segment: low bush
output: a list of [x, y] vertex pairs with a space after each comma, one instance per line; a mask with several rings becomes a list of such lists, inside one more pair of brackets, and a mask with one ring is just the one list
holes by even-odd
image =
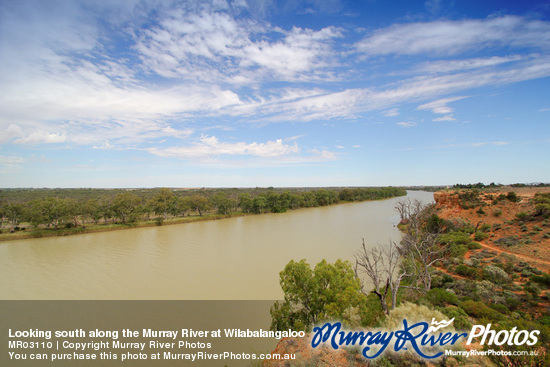
[[468, 251], [468, 247], [466, 245], [460, 244], [453, 244], [448, 247], [448, 251], [451, 257], [461, 257], [465, 255]]
[[547, 288], [550, 288], [550, 274], [544, 273], [541, 275], [531, 275], [530, 278], [531, 281], [535, 282], [544, 286]]
[[482, 241], [488, 238], [490, 236], [486, 233], [482, 232], [479, 231], [475, 233], [474, 237], [475, 241]]
[[470, 278], [476, 278], [478, 273], [477, 272], [477, 268], [472, 267], [462, 264], [463, 265], [459, 265], [455, 268], [455, 272], [459, 275]]
[[498, 267], [491, 265], [487, 265], [483, 270], [483, 274], [484, 278], [496, 284], [508, 283], [512, 280], [511, 279], [507, 273], [502, 269]]
[[521, 197], [520, 199], [515, 192], [508, 192], [507, 196], [506, 194], [506, 199], [512, 202], [517, 202], [521, 201]]
[[516, 218], [517, 218], [522, 221], [526, 220], [528, 216], [529, 215], [525, 212], [521, 212], [516, 214]]
[[495, 244], [502, 245], [506, 247], [510, 247], [516, 245], [520, 242], [519, 238], [516, 236], [509, 236], [507, 237], [503, 237], [495, 241]]
[[490, 321], [499, 321], [504, 318], [499, 312], [494, 310], [489, 307], [484, 303], [479, 301], [467, 300], [467, 301], [460, 303], [459, 307], [463, 309], [468, 315], [475, 317], [479, 319], [484, 318]]
[[456, 305], [458, 304], [459, 300], [456, 294], [449, 292], [444, 289], [440, 288], [432, 288], [426, 295], [426, 299], [435, 306]]
[[490, 305], [491, 308], [501, 313], [502, 314], [509, 314], [510, 312], [510, 310], [505, 305], [501, 304], [494, 304], [494, 303]]
[[481, 249], [483, 246], [477, 242], [471, 241], [473, 242], [469, 242], [467, 246], [469, 250]]
[[458, 330], [471, 330], [472, 324], [468, 320], [468, 315], [464, 311], [464, 310], [458, 307], [452, 306], [448, 306], [440, 310], [445, 315], [450, 319], [454, 318], [453, 325]]

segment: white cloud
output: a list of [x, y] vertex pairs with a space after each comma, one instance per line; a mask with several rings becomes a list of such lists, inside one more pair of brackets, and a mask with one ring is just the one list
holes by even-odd
[[23, 163], [25, 163], [25, 159], [21, 157], [0, 155], [0, 165], [11, 167], [17, 166]]
[[[354, 119], [366, 111], [379, 110], [386, 116], [399, 116], [398, 104], [439, 99], [419, 106], [441, 115], [435, 121], [454, 120], [453, 109], [447, 105], [461, 97], [441, 99], [442, 96], [484, 86], [495, 86], [550, 76], [550, 57], [543, 53], [550, 47], [549, 22], [511, 16], [479, 20], [442, 21], [397, 25], [377, 31], [356, 45], [357, 50], [373, 55], [402, 54], [451, 55], [466, 50], [485, 50], [489, 47], [517, 47], [538, 49], [528, 56], [499, 56], [435, 61], [408, 69], [427, 74], [393, 81], [385, 85], [354, 84], [354, 88], [330, 82], [350, 76], [332, 66], [349, 66], [337, 51], [348, 56], [352, 45], [334, 42], [346, 35], [345, 31], [330, 25], [316, 30], [297, 27], [287, 30], [235, 14], [244, 8], [244, 4], [187, 2], [176, 6], [154, 3], [160, 7], [154, 17], [148, 10], [153, 4], [119, 1], [111, 5], [100, 4], [89, 14], [75, 2], [58, 3], [44, 14], [30, 8], [28, 15], [3, 13], [0, 24], [0, 114], [0, 142], [25, 144], [56, 143], [84, 144], [105, 149], [118, 149], [169, 137], [184, 139], [196, 131], [203, 132], [208, 128], [201, 124], [200, 118], [224, 119], [232, 116], [222, 123], [232, 128], [243, 122], [309, 121], [335, 119]], [[115, 43], [97, 21], [97, 15], [104, 11], [111, 24], [120, 24], [125, 33], [116, 33], [125, 42], [136, 43], [123, 51], [125, 58], [112, 51]], [[207, 151], [209, 145], [202, 141], [196, 146]], [[140, 28], [145, 19], [153, 28]], [[139, 13], [141, 21], [131, 18]], [[245, 154], [253, 155], [253, 146]], [[258, 145], [258, 152], [268, 147]], [[187, 124], [196, 121], [192, 128]]]
[[434, 121], [456, 121], [456, 118], [451, 114], [450, 114], [442, 117], [439, 117], [432, 120]]
[[220, 142], [219, 139], [213, 136], [203, 136], [200, 141], [189, 146], [181, 147], [171, 147], [163, 149], [153, 148], [148, 149], [149, 152], [159, 156], [186, 159], [194, 158], [201, 159], [207, 159], [215, 156], [236, 155], [244, 155], [255, 156], [265, 158], [270, 158], [299, 153], [300, 151], [296, 143], [293, 145], [284, 144], [282, 140], [268, 141], [264, 143], [253, 142], [248, 144], [243, 142], [232, 143]]
[[451, 103], [468, 97], [464, 96], [460, 96], [458, 97], [454, 97], [441, 99], [431, 102], [423, 104], [417, 107], [417, 110], [431, 110], [435, 114], [451, 114], [455, 110], [450, 107], [446, 104]]
[[139, 52], [144, 64], [158, 74], [166, 77], [202, 81], [222, 81], [240, 84], [257, 83], [264, 79], [302, 80], [317, 79], [324, 68], [334, 63], [330, 44], [333, 39], [342, 36], [340, 30], [334, 27], [329, 27], [316, 31], [295, 27], [288, 31], [266, 25], [260, 25], [249, 20], [238, 20], [228, 13], [214, 12], [209, 8], [198, 13], [191, 13], [184, 10], [177, 11], [161, 21], [158, 27], [145, 30], [138, 40], [135, 49]]
[[402, 24], [395, 25], [376, 31], [370, 36], [357, 43], [356, 47], [359, 52], [369, 55], [385, 55], [389, 54], [406, 55], [422, 54], [429, 55], [452, 55], [468, 50], [477, 50], [492, 47], [510, 46], [526, 48], [546, 49], [550, 48], [550, 23], [516, 16], [504, 16], [495, 18], [481, 19], [470, 19], [457, 21], [443, 20], [433, 22]]
[[424, 63], [414, 69], [415, 72], [424, 73], [446, 73], [469, 70], [487, 67], [491, 67], [517, 61], [524, 59], [524, 57], [517, 55], [513, 56], [509, 56], [503, 57], [495, 56], [487, 58], [475, 58], [459, 60], [446, 60]]
[[408, 121], [410, 122], [398, 122], [397, 125], [404, 127], [413, 127], [417, 125], [417, 123], [412, 121]]
[[65, 135], [61, 133], [57, 133], [43, 132], [37, 131], [15, 140], [13, 141], [18, 144], [40, 144], [44, 143], [48, 144], [53, 143], [64, 143], [67, 139]]
[[391, 117], [398, 116], [399, 114], [399, 110], [397, 108], [393, 108], [382, 112], [383, 115], [387, 117]]

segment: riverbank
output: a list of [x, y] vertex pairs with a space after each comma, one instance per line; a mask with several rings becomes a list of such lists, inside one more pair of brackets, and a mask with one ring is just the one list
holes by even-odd
[[201, 216], [197, 215], [193, 215], [182, 217], [169, 218], [160, 222], [156, 219], [147, 220], [134, 223], [114, 223], [93, 225], [93, 224], [83, 226], [75, 228], [61, 228], [57, 229], [49, 228], [37, 228], [29, 229], [19, 230], [12, 233], [0, 233], [0, 242], [37, 238], [55, 237], [59, 237], [82, 234], [105, 232], [160, 226], [182, 224], [225, 219], [229, 218], [240, 217], [256, 214], [252, 213], [236, 213], [229, 215], [223, 215], [212, 213], [208, 213]]
[[[275, 214], [273, 213], [250, 213], [238, 212], [225, 215], [214, 213], [206, 213], [202, 215], [189, 215], [184, 217], [158, 218], [130, 223], [88, 224], [74, 228], [36, 228], [28, 229], [23, 222], [21, 229], [11, 233], [0, 233], [0, 242], [12, 241], [38, 238], [57, 237], [61, 237], [82, 234], [106, 232], [159, 226], [172, 225], [210, 221], [264, 214]], [[328, 206], [335, 206], [344, 204], [357, 203], [357, 201], [353, 202], [340, 202]], [[364, 202], [388, 200], [392, 198], [379, 198], [381, 199], [359, 201]], [[288, 211], [295, 211], [309, 208], [296, 208]], [[285, 213], [276, 213], [280, 215]]]
[[327, 206], [343, 203], [380, 200], [407, 195], [405, 189], [393, 187], [374, 188], [296, 189], [288, 190], [268, 188], [242, 189], [204, 189], [198, 190], [162, 188], [158, 189], [121, 190], [61, 189], [14, 189], [0, 190], [0, 227], [4, 224], [10, 229], [1, 228], [0, 233], [0, 241], [47, 237], [52, 237], [144, 227], [159, 226], [166, 224], [177, 224], [255, 214], [278, 213], [304, 208]]

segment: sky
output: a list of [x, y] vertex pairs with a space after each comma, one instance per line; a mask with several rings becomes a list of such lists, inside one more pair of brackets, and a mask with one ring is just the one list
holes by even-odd
[[190, 1], [132, 0], [0, 0], [0, 187], [249, 187], [451, 185], [458, 183], [515, 183], [550, 182], [550, 3], [546, 1], [466, 0], [356, 0], [230, 0]]

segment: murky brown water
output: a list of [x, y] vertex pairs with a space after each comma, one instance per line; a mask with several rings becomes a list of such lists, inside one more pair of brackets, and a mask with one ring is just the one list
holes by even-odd
[[[394, 207], [402, 197], [381, 201], [344, 204], [334, 206], [291, 211], [287, 213], [251, 216], [214, 221], [71, 236], [17, 241], [0, 243], [0, 299], [111, 299], [153, 299], [210, 300], [214, 299], [237, 300], [269, 300], [282, 298], [278, 274], [291, 259], [299, 260], [305, 257], [312, 266], [323, 259], [332, 262], [339, 258], [352, 261], [363, 237], [367, 243], [386, 242], [390, 239], [399, 240], [400, 234], [394, 226], [398, 220]], [[427, 202], [433, 201], [432, 192], [409, 192], [409, 197]]]

